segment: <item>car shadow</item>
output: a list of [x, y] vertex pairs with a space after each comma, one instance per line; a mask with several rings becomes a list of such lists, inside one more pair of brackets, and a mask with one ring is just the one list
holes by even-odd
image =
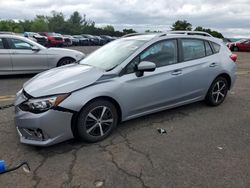
[[120, 134], [122, 133], [127, 134], [135, 130], [136, 130], [147, 127], [148, 128], [152, 128], [152, 132], [157, 130], [152, 126], [155, 123], [161, 123], [167, 121], [174, 121], [175, 118], [185, 117], [190, 115], [190, 113], [206, 108], [208, 108], [204, 103], [203, 101], [199, 102], [198, 102], [171, 109], [166, 110], [148, 115], [137, 118], [120, 123], [114, 131], [109, 137], [102, 141], [97, 143], [92, 143], [82, 142], [76, 139], [72, 139], [58, 144], [46, 147], [38, 147], [34, 146], [34, 149], [38, 152], [42, 154], [54, 153], [55, 154], [60, 154], [69, 152], [75, 149], [78, 149], [84, 147], [89, 147], [95, 145], [101, 145], [107, 143], [107, 142], [112, 143], [112, 140]]

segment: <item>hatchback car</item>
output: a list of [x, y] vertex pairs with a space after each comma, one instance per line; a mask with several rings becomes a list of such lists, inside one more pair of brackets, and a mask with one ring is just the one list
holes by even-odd
[[78, 63], [57, 68], [44, 72], [29, 80], [17, 94], [15, 104], [15, 117], [16, 127], [22, 143], [43, 146], [54, 144], [75, 137], [88, 142], [97, 142], [107, 137], [115, 128], [119, 122], [156, 112], [190, 103], [205, 100], [208, 105], [215, 106], [220, 105], [226, 97], [228, 90], [232, 88], [235, 81], [236, 66], [235, 62], [237, 57], [231, 53], [221, 40], [212, 37], [163, 33], [161, 34], [148, 34], [121, 38], [110, 43], [97, 50]]
[[47, 48], [35, 42], [30, 40], [27, 38], [15, 35], [4, 35], [0, 34], [0, 75], [35, 73], [41, 72], [55, 67], [64, 65], [75, 62], [85, 57], [83, 53], [74, 50], [57, 48]]

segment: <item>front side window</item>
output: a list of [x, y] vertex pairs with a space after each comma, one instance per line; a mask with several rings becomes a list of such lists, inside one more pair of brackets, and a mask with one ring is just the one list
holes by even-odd
[[205, 49], [204, 43], [203, 40], [193, 39], [182, 39], [183, 56], [183, 60], [186, 61], [187, 61], [200, 58], [205, 57], [206, 54]]
[[13, 47], [11, 48], [18, 49], [32, 49], [32, 45], [22, 40], [18, 39], [10, 39], [13, 45]]
[[157, 67], [159, 67], [173, 64], [177, 63], [178, 59], [177, 52], [177, 41], [175, 40], [168, 40], [166, 41], [158, 42], [144, 51], [140, 56], [140, 61], [149, 61], [155, 63]]

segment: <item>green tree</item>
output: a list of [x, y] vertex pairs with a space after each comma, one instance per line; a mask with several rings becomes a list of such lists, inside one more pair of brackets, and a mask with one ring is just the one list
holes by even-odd
[[115, 30], [113, 26], [111, 25], [105, 25], [107, 26], [103, 27], [103, 30], [108, 32], [113, 33]]
[[204, 28], [200, 26], [196, 27], [194, 31], [201, 31], [206, 32], [210, 34], [214, 37], [220, 38], [224, 38], [224, 37], [220, 32], [206, 28]]
[[184, 30], [191, 31], [192, 29], [192, 24], [188, 22], [185, 20], [177, 20], [176, 22], [172, 24], [171, 30], [173, 31], [178, 30]]
[[124, 35], [128, 34], [137, 33], [135, 30], [131, 29], [123, 29], [123, 33]]
[[30, 30], [34, 32], [45, 31], [49, 31], [49, 29], [47, 21], [45, 17], [40, 15], [37, 15], [35, 19], [32, 23], [30, 27]]
[[52, 16], [48, 16], [47, 18], [49, 30], [52, 32], [61, 33], [59, 32], [64, 33], [65, 33], [65, 19], [63, 13], [54, 11], [52, 11]]

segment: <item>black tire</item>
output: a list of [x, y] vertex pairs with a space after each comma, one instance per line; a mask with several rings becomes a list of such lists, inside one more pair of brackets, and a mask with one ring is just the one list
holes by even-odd
[[75, 62], [75, 59], [67, 57], [65, 58], [63, 58], [58, 62], [57, 67], [64, 66], [62, 65], [67, 65], [72, 63]]
[[233, 49], [233, 51], [238, 52], [239, 50], [240, 49], [236, 46], [234, 46]]
[[[110, 135], [117, 125], [118, 121], [118, 114], [115, 105], [110, 102], [106, 100], [98, 99], [86, 105], [79, 114], [76, 126], [77, 134], [78, 139], [89, 142], [96, 142], [100, 141], [104, 139]], [[105, 110], [103, 109], [106, 108]]]
[[228, 82], [226, 78], [222, 77], [217, 77], [213, 82], [210, 87], [207, 93], [205, 100], [206, 103], [211, 106], [217, 106], [221, 104], [225, 99], [227, 95], [228, 89]]

